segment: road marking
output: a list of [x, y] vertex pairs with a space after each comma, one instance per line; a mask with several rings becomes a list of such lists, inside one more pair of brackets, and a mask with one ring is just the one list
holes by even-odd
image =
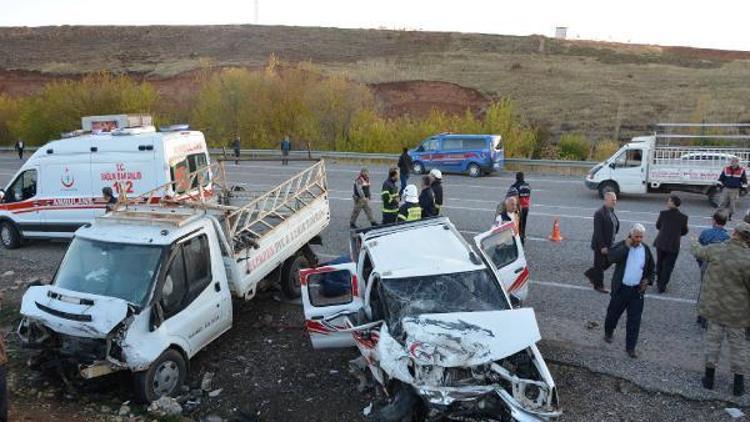
[[[563, 283], [543, 281], [533, 280], [532, 278], [531, 283], [536, 284], [544, 286], [562, 288], [577, 290], [594, 291], [592, 287], [588, 287], [576, 285], [572, 285]], [[695, 300], [676, 297], [672, 297], [661, 295], [645, 294], [644, 297], [653, 300], [657, 300], [680, 303], [689, 304], [697, 304]], [[596, 292], [596, 294], [602, 294], [597, 292]]]

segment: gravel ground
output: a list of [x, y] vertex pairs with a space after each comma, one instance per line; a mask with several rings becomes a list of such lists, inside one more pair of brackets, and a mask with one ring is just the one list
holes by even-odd
[[[608, 297], [592, 291], [581, 274], [591, 261], [587, 242], [590, 236], [591, 216], [600, 203], [593, 193], [583, 187], [580, 179], [535, 175], [529, 177], [534, 193], [527, 251], [533, 286], [527, 304], [535, 309], [543, 337], [540, 348], [547, 359], [560, 390], [566, 421], [605, 420], [729, 420], [722, 409], [732, 400], [749, 412], [750, 394], [738, 400], [729, 394], [729, 375], [726, 368], [720, 369], [716, 392], [707, 392], [700, 387], [702, 331], [694, 325], [694, 301], [698, 286], [696, 264], [686, 252], [681, 253], [668, 293], [664, 295], [648, 295], [639, 345], [640, 359], [633, 360], [624, 355], [624, 330], [617, 330], [614, 344], [608, 345], [601, 340], [601, 327]], [[355, 378], [347, 372], [347, 361], [357, 356], [354, 350], [334, 351], [312, 351], [302, 325], [300, 306], [279, 303], [271, 293], [236, 308], [234, 328], [192, 360], [190, 383], [197, 386], [207, 371], [215, 373], [213, 384], [222, 390], [217, 397], [204, 397], [192, 417], [219, 416], [230, 419], [252, 414], [257, 420], [362, 420], [362, 409], [378, 398], [372, 389], [357, 393]], [[21, 352], [13, 350], [14, 401], [18, 419], [45, 420], [59, 410], [70, 420], [103, 419], [114, 414], [129, 397], [129, 378], [116, 376], [93, 385], [74, 397], [66, 397], [64, 387], [53, 377], [39, 377], [23, 368]], [[16, 251], [0, 250], [0, 274], [12, 270], [14, 275], [0, 278], [0, 289], [5, 289], [7, 299], [1, 315], [5, 331], [11, 328], [26, 281], [34, 279], [49, 280], [65, 249], [65, 242], [34, 242]], [[510, 182], [509, 175], [477, 179], [446, 175], [447, 214], [468, 238], [488, 228], [498, 195]], [[329, 165], [328, 174], [331, 191], [332, 225], [324, 234], [324, 246], [318, 252], [325, 259], [345, 253], [346, 228], [349, 214], [351, 181], [357, 169], [353, 166]], [[665, 200], [663, 195], [622, 198], [617, 211], [625, 227], [636, 220], [651, 228]], [[295, 168], [282, 169], [272, 164], [248, 164], [228, 171], [236, 181], [258, 188], [282, 179]], [[689, 215], [693, 234], [709, 224], [710, 209], [701, 196], [685, 195], [682, 210]], [[565, 242], [553, 245], [545, 240], [555, 216], [560, 216]], [[0, 155], [0, 186], [10, 179], [18, 164]], [[384, 168], [373, 168], [373, 177], [378, 184]], [[143, 410], [133, 406], [134, 415]]]

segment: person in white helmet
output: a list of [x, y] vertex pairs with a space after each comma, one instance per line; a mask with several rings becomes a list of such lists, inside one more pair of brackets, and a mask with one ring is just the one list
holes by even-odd
[[429, 174], [431, 181], [431, 189], [433, 190], [434, 196], [435, 208], [437, 212], [437, 216], [442, 214], [443, 199], [442, 176], [442, 172], [438, 169], [432, 169]]
[[398, 221], [413, 221], [420, 220], [422, 215], [422, 210], [419, 204], [418, 191], [416, 185], [410, 184], [405, 187], [403, 194], [405, 203], [399, 208], [398, 215]]

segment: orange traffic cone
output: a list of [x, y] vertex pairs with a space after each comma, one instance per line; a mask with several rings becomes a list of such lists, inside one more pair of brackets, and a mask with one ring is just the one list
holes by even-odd
[[564, 239], [561, 235], [560, 231], [559, 218], [557, 218], [554, 220], [552, 232], [548, 239], [555, 242], [559, 242], [563, 240]]

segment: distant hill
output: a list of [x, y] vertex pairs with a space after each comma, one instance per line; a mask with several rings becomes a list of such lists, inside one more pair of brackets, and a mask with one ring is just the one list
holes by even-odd
[[527, 37], [477, 34], [240, 25], [226, 26], [167, 26], [121, 27], [72, 26], [27, 28], [0, 28], [0, 92], [18, 95], [34, 92], [45, 82], [59, 78], [74, 78], [84, 73], [106, 69], [150, 80], [166, 95], [183, 95], [194, 88], [192, 74], [202, 66], [261, 68], [272, 53], [287, 64], [308, 60], [325, 72], [346, 72], [351, 78], [370, 85], [388, 114], [408, 113], [419, 114], [434, 106], [451, 111], [469, 108], [478, 113], [493, 97], [512, 96], [528, 119], [555, 132], [580, 131], [597, 138], [624, 136], [647, 130], [649, 125], [658, 121], [750, 121], [750, 52], [746, 52], [552, 39], [540, 36]]

